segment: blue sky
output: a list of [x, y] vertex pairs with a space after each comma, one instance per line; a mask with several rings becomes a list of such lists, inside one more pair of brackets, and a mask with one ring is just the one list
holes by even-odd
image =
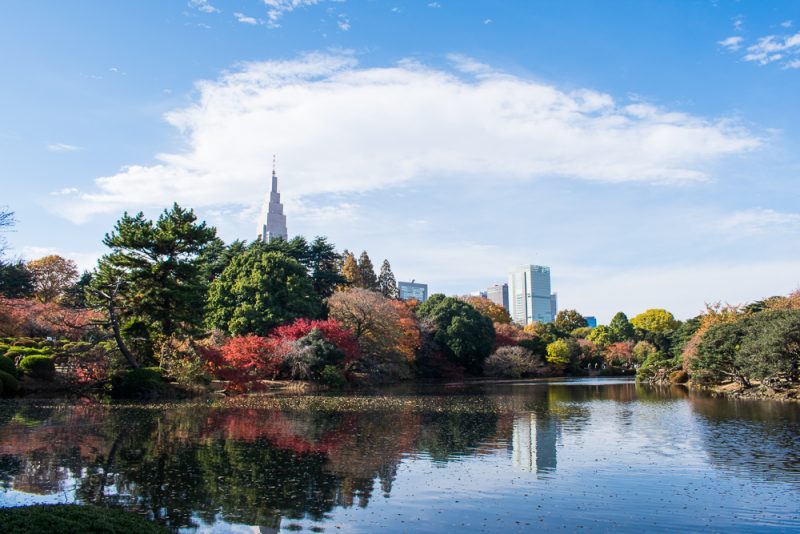
[[388, 257], [398, 278], [429, 282], [431, 290], [461, 295], [503, 280], [509, 267], [524, 263], [549, 264], [560, 304], [607, 321], [619, 309], [631, 315], [650, 307], [666, 307], [682, 318], [696, 315], [707, 301], [744, 302], [800, 287], [800, 125], [800, 3], [792, 2], [661, 1], [657, 2], [427, 1], [183, 0], [128, 2], [6, 2], [1, 20], [0, 149], [1, 203], [17, 213], [18, 225], [8, 237], [14, 254], [31, 259], [55, 251], [88, 268], [104, 250], [99, 240], [124, 210], [155, 216], [174, 201], [193, 208], [218, 229], [225, 240], [254, 238], [275, 153], [291, 234], [328, 235], [341, 249], [368, 250], [375, 264]]

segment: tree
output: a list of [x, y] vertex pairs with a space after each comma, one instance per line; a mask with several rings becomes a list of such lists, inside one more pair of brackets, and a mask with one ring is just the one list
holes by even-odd
[[313, 289], [322, 299], [326, 299], [332, 295], [337, 287], [345, 282], [344, 277], [340, 274], [338, 266], [340, 259], [340, 255], [336, 253], [334, 244], [328, 242], [326, 238], [318, 236], [314, 239], [309, 247], [308, 260]]
[[393, 305], [393, 301], [376, 292], [360, 288], [354, 288], [336, 293], [328, 300], [330, 316], [352, 332], [363, 352], [370, 355], [380, 355], [398, 351], [403, 333], [400, 328], [401, 315], [399, 309]]
[[660, 334], [668, 334], [677, 328], [679, 324], [671, 313], [663, 309], [648, 309], [648, 310], [634, 317], [630, 322], [636, 328], [649, 332]]
[[778, 309], [755, 314], [744, 321], [745, 334], [742, 339], [740, 349], [736, 355], [735, 360], [738, 368], [749, 377], [759, 380], [785, 379], [795, 382], [800, 378], [800, 310], [782, 310]]
[[210, 286], [208, 296], [208, 326], [219, 328], [233, 335], [255, 334], [267, 335], [272, 328], [298, 318], [318, 316], [321, 306], [318, 295], [313, 290], [312, 281], [305, 268], [294, 259], [280, 252], [267, 252], [264, 248], [255, 246], [233, 259], [230, 264]]
[[345, 250], [341, 272], [342, 277], [350, 287], [354, 287], [363, 288], [363, 284], [359, 267], [357, 262], [353, 254]]
[[434, 339], [442, 348], [445, 354], [452, 362], [462, 366], [474, 374], [481, 371], [483, 362], [489, 355], [494, 344], [495, 332], [491, 320], [483, 316], [472, 306], [458, 299], [439, 294], [435, 294], [417, 308], [418, 317], [431, 320], [437, 327]]
[[464, 300], [471, 305], [480, 313], [491, 320], [494, 323], [507, 324], [511, 324], [511, 318], [507, 310], [502, 306], [497, 304], [485, 297], [468, 297]]
[[27, 267], [32, 276], [35, 294], [36, 298], [45, 303], [59, 300], [78, 278], [78, 271], [75, 262], [57, 255], [49, 255], [38, 259], [29, 261]]
[[375, 291], [379, 290], [378, 280], [375, 273], [374, 267], [366, 251], [363, 250], [358, 260], [358, 266], [360, 282], [362, 288]]
[[164, 211], [155, 223], [145, 218], [141, 212], [132, 217], [125, 213], [116, 224], [113, 232], [105, 236], [103, 242], [112, 251], [101, 258], [92, 288], [109, 294], [109, 288], [118, 287], [118, 300], [115, 304], [122, 318], [140, 317], [157, 333], [168, 335], [178, 332], [192, 332], [202, 325], [205, 297], [207, 285], [200, 259], [205, 247], [214, 240], [216, 230], [200, 223], [192, 210], [186, 210], [175, 204], [172, 208]]
[[696, 353], [690, 361], [689, 368], [694, 377], [701, 378], [714, 382], [719, 382], [732, 379], [744, 385], [749, 385], [749, 381], [739, 366], [737, 356], [745, 331], [743, 323], [719, 323], [712, 326], [704, 333], [696, 349]]
[[562, 310], [557, 313], [555, 320], [555, 325], [557, 329], [565, 333], [569, 333], [578, 328], [586, 327], [588, 323], [584, 317], [575, 310]]
[[546, 352], [546, 361], [558, 369], [558, 370], [563, 371], [570, 367], [581, 350], [573, 340], [563, 339], [558, 339], [547, 345]]
[[622, 341], [613, 343], [607, 346], [603, 354], [603, 356], [609, 366], [632, 365], [634, 358], [633, 352], [634, 342], [629, 340], [630, 341]]
[[541, 340], [545, 345], [551, 343], [557, 339], [563, 337], [563, 333], [559, 331], [553, 323], [543, 323], [535, 321], [526, 325], [523, 329], [525, 333], [532, 335], [536, 338]]
[[89, 306], [86, 292], [91, 286], [93, 279], [93, 273], [89, 271], [84, 271], [75, 283], [66, 289], [63, 296], [62, 303], [73, 308], [85, 308]]
[[7, 263], [0, 261], [0, 295], [10, 298], [26, 298], [32, 296], [34, 291], [33, 279], [32, 275], [23, 262]]
[[[4, 232], [13, 227], [16, 221], [15, 221], [13, 212], [7, 211], [4, 209], [0, 209], [0, 232]], [[4, 237], [0, 235], [0, 258], [1, 260], [4, 253], [6, 248], [6, 241]]]
[[634, 338], [634, 329], [624, 312], [618, 312], [612, 319], [608, 326], [609, 332], [613, 342], [620, 342], [630, 340]]
[[378, 284], [380, 292], [386, 297], [392, 299], [398, 299], [399, 293], [395, 277], [392, 271], [388, 260], [384, 258], [378, 279]]
[[209, 284], [220, 275], [229, 264], [232, 259], [246, 250], [247, 244], [241, 240], [236, 240], [226, 246], [224, 241], [218, 237], [214, 237], [202, 250], [199, 257], [199, 262], [201, 266], [204, 280]]
[[613, 344], [615, 338], [610, 327], [603, 325], [598, 325], [597, 327], [593, 328], [586, 338], [588, 340], [596, 344], [602, 348], [608, 347], [612, 342]]

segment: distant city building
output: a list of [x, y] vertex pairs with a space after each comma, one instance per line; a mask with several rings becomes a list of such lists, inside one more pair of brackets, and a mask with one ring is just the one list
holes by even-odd
[[551, 314], [554, 319], [557, 315], [558, 311], [557, 298], [557, 293], [552, 293], [550, 299]]
[[596, 317], [592, 316], [586, 316], [585, 319], [587, 323], [587, 327], [588, 326], [592, 328], [596, 328], [597, 326], [597, 321]]
[[487, 292], [485, 291], [474, 291], [469, 294], [470, 297], [472, 297], [487, 298]]
[[494, 303], [501, 306], [508, 311], [509, 309], [509, 299], [508, 284], [505, 283], [501, 285], [496, 284], [488, 288], [485, 293], [487, 298]]
[[286, 216], [283, 211], [283, 207], [278, 190], [278, 181], [275, 166], [275, 161], [273, 158], [273, 167], [271, 185], [271, 189], [267, 203], [267, 210], [266, 221], [262, 228], [262, 232], [259, 237], [264, 242], [269, 242], [279, 238], [284, 240], [288, 240], [288, 234], [286, 220]]
[[399, 298], [402, 300], [406, 300], [415, 299], [420, 302], [426, 302], [428, 295], [428, 288], [427, 284], [417, 283], [412, 280], [412, 282], [398, 282]]
[[509, 312], [513, 321], [524, 326], [534, 322], [548, 323], [553, 322], [555, 316], [553, 312], [555, 300], [551, 292], [550, 271], [549, 267], [534, 265], [527, 265], [516, 268], [509, 273], [508, 293], [509, 303]]

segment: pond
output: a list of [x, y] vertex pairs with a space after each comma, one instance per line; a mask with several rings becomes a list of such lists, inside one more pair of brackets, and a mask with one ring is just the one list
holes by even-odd
[[0, 404], [0, 506], [60, 502], [107, 503], [121, 505], [184, 532], [264, 532], [287, 531], [338, 532], [496, 532], [565, 529], [569, 531], [786, 531], [800, 529], [800, 404], [710, 398], [681, 388], [657, 389], [620, 380], [581, 379], [544, 382], [526, 381], [464, 386], [432, 386], [373, 393], [252, 397], [186, 403], [109, 405], [24, 400]]

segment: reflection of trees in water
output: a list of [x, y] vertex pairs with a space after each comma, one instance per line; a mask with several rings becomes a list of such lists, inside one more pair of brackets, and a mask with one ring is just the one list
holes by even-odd
[[417, 449], [430, 455], [431, 459], [437, 462], [444, 462], [454, 457], [463, 456], [473, 453], [479, 445], [496, 431], [498, 418], [497, 413], [478, 413], [428, 413], [422, 415], [421, 431], [417, 445]]
[[723, 470], [748, 477], [756, 477], [766, 480], [779, 480], [793, 483], [800, 488], [800, 406], [789, 403], [718, 399], [693, 394], [690, 401], [692, 411], [699, 416], [698, 432], [703, 446], [712, 464]]
[[496, 414], [422, 414], [409, 410], [382, 412], [284, 412], [276, 410], [174, 408], [165, 411], [128, 408], [84, 407], [62, 408], [25, 419], [11, 418], [0, 430], [0, 480], [19, 490], [47, 495], [63, 491], [66, 478], [77, 479], [76, 497], [84, 502], [121, 504], [174, 528], [193, 526], [193, 516], [212, 523], [218, 515], [231, 522], [278, 528], [282, 518], [319, 520], [336, 506], [367, 506], [377, 481], [381, 492], [388, 495], [402, 456], [418, 447], [430, 451], [432, 456], [443, 461], [455, 455], [467, 453], [496, 430]]

